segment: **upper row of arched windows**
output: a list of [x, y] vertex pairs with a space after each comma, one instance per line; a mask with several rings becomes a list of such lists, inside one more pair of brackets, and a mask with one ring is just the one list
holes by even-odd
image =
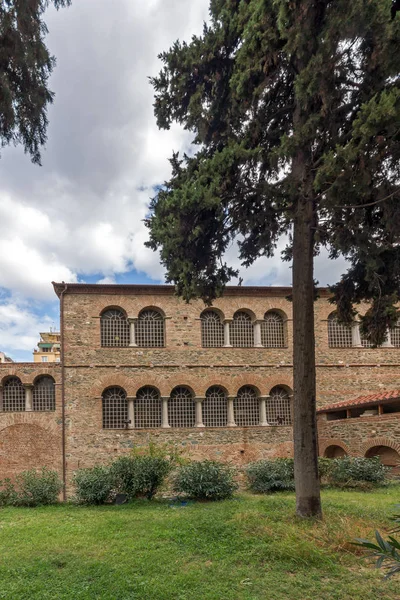
[[[355, 321], [351, 326], [339, 322], [335, 311], [328, 316], [328, 347], [337, 348], [358, 347], [369, 348], [373, 347], [370, 341], [361, 334], [359, 323]], [[400, 347], [400, 320], [396, 327], [387, 330], [386, 340], [383, 345], [386, 347]]]
[[39, 411], [51, 411], [55, 410], [55, 384], [54, 379], [50, 376], [41, 376], [37, 378], [32, 386], [24, 385], [18, 377], [14, 376], [5, 379], [0, 397], [0, 410], [4, 412]]
[[[286, 348], [287, 344], [286, 316], [278, 310], [271, 310], [266, 312], [263, 320], [254, 320], [250, 314], [244, 310], [237, 311], [231, 320], [223, 319], [219, 311], [214, 309], [207, 309], [200, 315], [202, 346], [207, 348], [228, 347], [242, 347]], [[152, 308], [147, 308], [141, 311], [137, 319], [129, 319], [121, 308], [110, 308], [101, 313], [101, 346], [106, 347], [122, 347], [135, 346], [148, 348], [165, 347], [165, 317], [159, 310]], [[352, 327], [339, 323], [334, 312], [328, 318], [328, 345], [333, 348], [358, 347], [370, 348], [372, 344], [360, 334], [359, 325], [355, 322]], [[400, 347], [400, 326], [388, 330], [386, 346]]]
[[[254, 321], [250, 314], [243, 310], [235, 312], [233, 319], [224, 321], [218, 311], [211, 309], [207, 309], [200, 315], [202, 347], [253, 347], [282, 348], [286, 346], [286, 318], [277, 311], [267, 311], [262, 321]], [[161, 312], [155, 309], [145, 309], [140, 312], [137, 319], [129, 319], [120, 308], [111, 308], [104, 311], [101, 315], [101, 345], [105, 347], [125, 347], [130, 346], [149, 347], [165, 347], [165, 319]]]

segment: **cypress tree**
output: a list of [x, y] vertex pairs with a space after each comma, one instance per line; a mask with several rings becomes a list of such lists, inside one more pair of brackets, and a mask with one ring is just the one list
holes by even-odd
[[239, 255], [243, 265], [248, 267], [258, 256], [273, 256], [278, 239], [286, 234], [288, 242], [283, 258], [293, 262], [294, 380], [294, 446], [297, 514], [304, 517], [321, 515], [317, 460], [316, 393], [313, 262], [321, 247], [327, 247], [331, 258], [346, 257], [350, 269], [331, 290], [340, 320], [349, 324], [354, 320], [359, 302], [368, 301], [371, 306], [361, 321], [362, 332], [376, 346], [384, 341], [387, 329], [396, 323], [400, 284], [400, 204], [400, 17], [392, 17], [390, 0], [210, 0], [210, 24], [204, 25], [203, 34], [187, 43], [178, 41], [160, 56], [164, 67], [152, 81], [155, 91], [155, 113], [159, 128], [168, 129], [175, 120], [192, 133], [196, 151], [189, 155], [172, 154], [172, 172], [151, 203], [149, 247], [160, 250], [167, 277], [186, 300], [199, 296], [210, 304], [237, 272], [224, 262], [224, 253], [235, 238], [239, 240]]
[[53, 4], [57, 9], [70, 4], [71, 0], [1, 0], [0, 5], [0, 146], [4, 147], [10, 144], [22, 144], [26, 153], [30, 154], [32, 162], [41, 164], [40, 147], [44, 145], [47, 139], [46, 132], [48, 123], [47, 114], [47, 107], [53, 100], [54, 95], [47, 87], [48, 79], [55, 65], [55, 58], [51, 56], [44, 42], [44, 38], [47, 33], [47, 27], [43, 20], [43, 14], [49, 5]]

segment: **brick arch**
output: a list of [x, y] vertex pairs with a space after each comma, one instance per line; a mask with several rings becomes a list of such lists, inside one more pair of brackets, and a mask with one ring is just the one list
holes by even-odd
[[199, 396], [205, 397], [206, 393], [209, 388], [215, 386], [219, 386], [225, 389], [228, 396], [234, 396], [236, 391], [232, 384], [232, 380], [230, 377], [222, 376], [220, 377], [216, 377], [205, 380], [207, 381], [202, 381], [199, 387], [200, 391]]
[[400, 444], [395, 442], [389, 438], [382, 437], [374, 438], [368, 440], [361, 445], [361, 452], [363, 457], [371, 448], [381, 446], [386, 446], [396, 451], [400, 455]]
[[198, 376], [189, 374], [173, 373], [167, 378], [163, 378], [162, 384], [165, 391], [162, 395], [169, 396], [174, 388], [178, 386], [186, 386], [192, 389], [196, 397], [204, 395], [203, 392], [203, 386], [204, 384]]
[[276, 386], [280, 386], [289, 388], [293, 394], [293, 381], [292, 376], [283, 373], [274, 377], [268, 378], [264, 383], [264, 389], [268, 395], [272, 389]]
[[268, 393], [265, 388], [265, 380], [263, 377], [256, 374], [249, 373], [245, 373], [233, 378], [231, 385], [233, 389], [233, 394], [236, 395], [239, 389], [244, 386], [252, 386], [256, 388], [262, 396]]
[[28, 412], [23, 411], [19, 412], [2, 413], [0, 428], [0, 432], [9, 427], [14, 425], [21, 424], [34, 425], [49, 432], [49, 434], [57, 436], [61, 434], [61, 425], [57, 423], [53, 413]]
[[33, 374], [29, 375], [26, 374], [16, 368], [13, 368], [8, 370], [7, 374], [5, 374], [2, 378], [0, 382], [3, 386], [5, 382], [8, 378], [14, 377], [18, 377], [24, 385], [25, 384], [29, 384], [33, 383]]
[[331, 446], [338, 446], [343, 449], [346, 453], [347, 455], [351, 456], [352, 454], [347, 444], [342, 441], [341, 439], [337, 438], [329, 438], [327, 439], [320, 439], [319, 442], [319, 456], [323, 456], [327, 448]]
[[[128, 397], [135, 397], [139, 389], [146, 386], [154, 387], [158, 389], [161, 396], [168, 396], [171, 388], [165, 378], [160, 376], [154, 376], [150, 373], [147, 375], [142, 375], [134, 377], [129, 377], [121, 373], [115, 373], [115, 372], [97, 381], [90, 391], [90, 397], [100, 397], [106, 388], [118, 386], [124, 389]], [[184, 385], [185, 378], [183, 378], [182, 385]]]
[[56, 380], [54, 376], [54, 375], [48, 372], [44, 372], [40, 371], [40, 372], [36, 374], [35, 373], [33, 378], [32, 376], [32, 381], [33, 385], [37, 380], [42, 377], [50, 377], [56, 384]]
[[113, 387], [119, 387], [123, 388], [126, 392], [128, 396], [132, 396], [136, 394], [136, 389], [134, 392], [134, 385], [135, 381], [121, 373], [114, 373], [104, 377], [97, 381], [92, 387], [89, 394], [93, 397], [98, 397], [102, 396], [103, 392], [106, 388]]
[[105, 298], [97, 302], [97, 305], [94, 314], [99, 317], [103, 314], [102, 313], [109, 309], [117, 309], [122, 310], [129, 317], [129, 305], [127, 301], [124, 297], [119, 297], [111, 300], [110, 298], [106, 297]]

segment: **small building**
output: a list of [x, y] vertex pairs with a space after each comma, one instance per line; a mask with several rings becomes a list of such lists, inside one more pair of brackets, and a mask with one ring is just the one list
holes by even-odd
[[48, 332], [44, 332], [40, 333], [40, 340], [37, 345], [39, 347], [33, 351], [33, 361], [36, 363], [40, 362], [45, 363], [60, 362], [60, 332], [51, 330]]
[[0, 363], [13, 363], [14, 361], [3, 352], [0, 351]]

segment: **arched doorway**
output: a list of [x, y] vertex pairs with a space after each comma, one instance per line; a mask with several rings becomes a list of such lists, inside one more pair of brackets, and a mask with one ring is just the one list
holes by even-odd
[[375, 456], [379, 457], [383, 465], [387, 466], [392, 468], [392, 472], [400, 473], [400, 456], [398, 452], [394, 449], [388, 446], [382, 445], [377, 446], [373, 446], [366, 452], [365, 457], [367, 458], [371, 458]]
[[326, 448], [324, 453], [324, 457], [329, 458], [342, 458], [347, 456], [347, 454], [345, 450], [340, 446], [336, 445], [331, 445]]

